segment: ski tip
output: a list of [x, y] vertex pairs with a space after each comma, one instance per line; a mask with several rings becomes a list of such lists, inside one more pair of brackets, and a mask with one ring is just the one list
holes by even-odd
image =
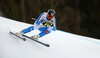
[[48, 47], [50, 47], [50, 45], [48, 44], [45, 45]]
[[25, 37], [23, 40], [24, 41], [26, 41]]

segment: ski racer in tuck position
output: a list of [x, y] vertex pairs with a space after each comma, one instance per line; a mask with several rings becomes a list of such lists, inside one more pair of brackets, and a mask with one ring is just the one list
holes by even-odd
[[40, 15], [37, 19], [34, 24], [34, 26], [31, 26], [23, 30], [20, 30], [22, 31], [15, 33], [18, 35], [26, 34], [27, 33], [33, 30], [39, 29], [38, 30], [42, 32], [36, 35], [31, 36], [31, 38], [38, 40], [39, 38], [44, 36], [50, 33], [51, 33], [51, 32], [56, 30], [56, 20], [55, 16], [56, 12], [52, 9], [50, 9], [46, 12], [44, 12], [41, 14]]

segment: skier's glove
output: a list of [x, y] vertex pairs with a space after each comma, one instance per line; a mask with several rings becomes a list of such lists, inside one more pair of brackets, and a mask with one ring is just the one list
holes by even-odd
[[53, 26], [53, 22], [52, 20], [49, 24], [52, 28]]
[[42, 24], [46, 27], [51, 26], [52, 27], [53, 26], [53, 22], [51, 20], [51, 23], [47, 22], [45, 22]]
[[45, 27], [49, 26], [49, 23], [48, 22], [44, 22], [43, 24]]

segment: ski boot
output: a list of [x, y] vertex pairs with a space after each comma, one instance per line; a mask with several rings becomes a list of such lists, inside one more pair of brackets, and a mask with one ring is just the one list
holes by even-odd
[[21, 36], [24, 34], [23, 31], [22, 31], [15, 33], [16, 35]]
[[37, 40], [40, 38], [40, 35], [38, 34], [30, 37]]

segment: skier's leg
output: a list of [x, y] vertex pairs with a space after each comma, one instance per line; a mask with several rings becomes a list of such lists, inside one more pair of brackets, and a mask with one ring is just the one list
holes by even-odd
[[22, 31], [15, 33], [20, 36], [22, 36], [20, 35], [25, 34], [33, 30], [34, 30], [34, 26], [32, 26], [27, 28], [23, 30], [20, 30]]
[[39, 34], [41, 38], [42, 37], [45, 35], [50, 33], [50, 31], [46, 29], [48, 29], [48, 27], [45, 27], [37, 29], [42, 32]]
[[34, 38], [32, 39], [37, 39], [37, 40], [41, 37], [45, 36], [45, 35], [50, 33], [50, 31], [46, 29], [48, 29], [48, 27], [44, 27], [37, 29], [42, 32], [36, 35], [30, 37]]
[[27, 28], [23, 30], [22, 29], [23, 34], [25, 34], [33, 30], [34, 30], [34, 26], [31, 26]]
[[50, 31], [46, 30], [42, 31], [39, 35], [41, 36], [39, 37], [42, 37], [50, 33]]

